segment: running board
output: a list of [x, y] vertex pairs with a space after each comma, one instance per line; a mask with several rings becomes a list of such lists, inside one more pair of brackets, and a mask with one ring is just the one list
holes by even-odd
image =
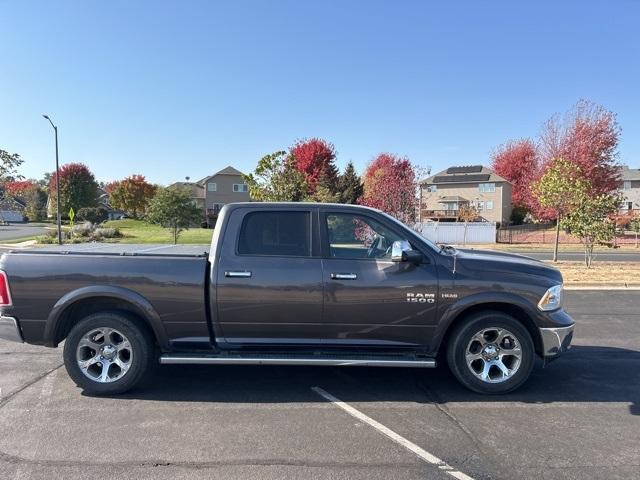
[[364, 356], [306, 355], [302, 356], [290, 354], [279, 355], [267, 354], [246, 354], [242, 355], [232, 354], [211, 355], [175, 354], [165, 354], [160, 357], [160, 364], [190, 364], [211, 365], [215, 364], [234, 365], [295, 365], [318, 366], [356, 366], [434, 368], [436, 364], [436, 360], [429, 358], [420, 358], [405, 356], [388, 355], [382, 356]]

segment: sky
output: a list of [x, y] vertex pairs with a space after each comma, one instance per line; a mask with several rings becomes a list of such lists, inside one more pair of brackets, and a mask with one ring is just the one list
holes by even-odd
[[436, 172], [451, 165], [489, 164], [491, 151], [510, 138], [536, 137], [547, 118], [567, 110], [583, 97], [616, 112], [622, 129], [620, 161], [640, 168], [640, 1], [476, 1], [279, 0], [247, 1], [40, 1], [0, 0], [0, 148], [23, 156], [22, 175], [36, 179], [55, 168], [53, 130], [41, 114], [48, 113], [59, 128], [60, 162], [84, 162], [102, 182], [138, 173], [159, 184], [205, 177], [229, 165], [249, 173], [262, 155], [289, 147], [299, 139], [321, 137], [335, 144], [340, 169], [352, 160], [360, 173], [375, 155], [385, 151], [408, 157], [416, 165]]

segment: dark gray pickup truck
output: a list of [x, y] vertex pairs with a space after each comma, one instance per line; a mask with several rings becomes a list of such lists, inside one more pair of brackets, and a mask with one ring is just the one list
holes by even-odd
[[92, 394], [114, 394], [128, 390], [138, 383], [158, 360], [162, 364], [238, 364], [435, 367], [437, 358], [445, 358], [456, 378], [466, 387], [481, 393], [503, 393], [517, 388], [530, 376], [537, 355], [547, 362], [570, 347], [574, 322], [562, 308], [562, 276], [557, 270], [524, 256], [435, 246], [390, 216], [376, 210], [357, 206], [302, 203], [237, 203], [222, 208], [209, 253], [174, 253], [171, 247], [126, 248], [121, 246], [85, 245], [78, 252], [69, 247], [6, 253], [0, 259], [0, 338], [53, 347], [64, 341], [64, 360], [69, 375], [81, 387]]

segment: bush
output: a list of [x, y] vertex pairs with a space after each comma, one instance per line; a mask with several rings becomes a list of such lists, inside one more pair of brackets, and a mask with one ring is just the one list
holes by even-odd
[[83, 222], [85, 223], [75, 225], [71, 230], [71, 237], [89, 237], [93, 232], [95, 228], [91, 222]]
[[[45, 234], [41, 236], [36, 237], [36, 242], [39, 244], [57, 244], [58, 240], [57, 234], [57, 230], [47, 230]], [[65, 240], [66, 236], [63, 230], [62, 235], [63, 242]]]
[[121, 232], [116, 228], [96, 228], [93, 232], [91, 236], [92, 240], [96, 241], [100, 241], [103, 239], [118, 238], [122, 236]]
[[108, 212], [105, 208], [101, 207], [85, 207], [79, 209], [76, 216], [80, 220], [87, 221], [96, 224], [102, 223], [108, 219]]

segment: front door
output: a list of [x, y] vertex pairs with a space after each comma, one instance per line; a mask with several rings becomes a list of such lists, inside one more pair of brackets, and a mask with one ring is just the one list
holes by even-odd
[[428, 254], [421, 265], [391, 261], [391, 247], [394, 241], [403, 240], [401, 231], [390, 222], [369, 215], [336, 210], [321, 214], [323, 233], [323, 277], [325, 292], [323, 321], [325, 325], [325, 343], [338, 346], [372, 345], [393, 347], [429, 345], [435, 327], [436, 307], [438, 290], [436, 269]]
[[234, 344], [261, 345], [319, 344], [322, 328], [322, 267], [317, 245], [313, 240], [317, 234], [313, 225], [317, 225], [317, 209], [299, 209], [283, 210], [279, 209], [239, 208], [232, 211], [226, 231], [240, 234], [225, 236], [217, 267], [216, 282], [216, 294], [217, 314], [213, 324], [226, 343]]

